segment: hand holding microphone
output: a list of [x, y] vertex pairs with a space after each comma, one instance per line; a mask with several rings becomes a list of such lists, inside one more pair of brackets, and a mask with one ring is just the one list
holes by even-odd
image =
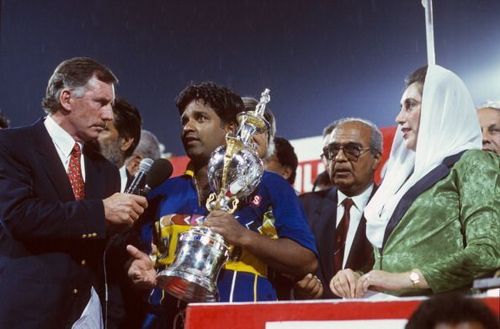
[[148, 158], [146, 158], [140, 161], [139, 169], [134, 176], [130, 185], [125, 191], [125, 193], [116, 193], [110, 197], [104, 200], [105, 216], [107, 221], [111, 224], [125, 224], [129, 226], [135, 222], [144, 211], [148, 204], [146, 198], [142, 195], [145, 195], [152, 189], [158, 186], [166, 180], [172, 175], [173, 169], [172, 165], [167, 159], [158, 159], [154, 161]]
[[146, 158], [140, 162], [139, 169], [135, 175], [130, 186], [126, 189], [125, 193], [116, 193], [109, 197], [103, 200], [105, 214], [105, 218], [108, 224], [115, 225], [122, 225], [131, 226], [140, 216], [148, 205], [146, 198], [141, 195], [141, 184], [144, 186], [145, 177], [151, 168], [153, 160]]

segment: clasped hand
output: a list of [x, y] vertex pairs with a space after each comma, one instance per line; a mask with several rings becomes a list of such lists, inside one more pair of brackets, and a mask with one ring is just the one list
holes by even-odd
[[208, 215], [204, 225], [208, 227], [213, 231], [218, 234], [222, 235], [226, 242], [232, 245], [239, 246], [243, 245], [249, 231], [238, 222], [233, 215], [224, 211], [218, 210], [214, 210]]
[[367, 293], [368, 289], [378, 291], [386, 290], [391, 291], [395, 291], [412, 287], [408, 273], [391, 273], [379, 270], [373, 270], [363, 275], [350, 269], [346, 269], [337, 272], [335, 276], [331, 280], [329, 285], [331, 290], [335, 295], [346, 298], [361, 298]]

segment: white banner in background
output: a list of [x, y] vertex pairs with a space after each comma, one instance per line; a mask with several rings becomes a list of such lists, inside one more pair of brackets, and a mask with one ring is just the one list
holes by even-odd
[[322, 152], [323, 144], [321, 136], [315, 136], [306, 138], [291, 140], [290, 141], [298, 157], [299, 164], [296, 173], [296, 178], [294, 186], [295, 190], [301, 192], [308, 192], [312, 190], [314, 180], [316, 176], [325, 170], [324, 164], [320, 159], [320, 155]]

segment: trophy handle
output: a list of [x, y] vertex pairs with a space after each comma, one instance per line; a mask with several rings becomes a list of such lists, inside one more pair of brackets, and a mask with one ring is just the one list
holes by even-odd
[[239, 203], [239, 199], [235, 198], [232, 200], [231, 207], [228, 211], [230, 214], [234, 213], [235, 209], [236, 210]]
[[213, 202], [214, 202], [216, 198], [216, 194], [215, 193], [211, 193], [206, 201], [206, 204], [205, 205], [207, 209], [212, 209]]
[[234, 196], [228, 197], [224, 195], [223, 191], [217, 195], [216, 193], [211, 193], [208, 198], [206, 202], [206, 207], [209, 211], [218, 210], [222, 210], [231, 214], [236, 210], [239, 203], [239, 199]]

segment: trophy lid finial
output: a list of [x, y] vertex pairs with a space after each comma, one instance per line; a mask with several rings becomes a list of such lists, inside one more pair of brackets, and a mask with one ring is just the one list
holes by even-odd
[[255, 114], [256, 112], [256, 115], [263, 117], [266, 105], [270, 102], [271, 97], [270, 96], [270, 89], [266, 88], [265, 88], [261, 95], [259, 102], [256, 107]]

